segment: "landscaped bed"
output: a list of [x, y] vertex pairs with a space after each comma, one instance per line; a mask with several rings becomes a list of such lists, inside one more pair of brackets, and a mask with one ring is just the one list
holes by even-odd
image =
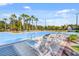
[[72, 46], [73, 49], [79, 52], [79, 46]]

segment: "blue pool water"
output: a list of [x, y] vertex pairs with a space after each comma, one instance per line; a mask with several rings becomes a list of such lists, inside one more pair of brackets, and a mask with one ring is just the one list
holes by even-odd
[[17, 34], [15, 34], [8, 32], [0, 32], [0, 45], [7, 44], [20, 41], [24, 39], [31, 39], [37, 37], [42, 36], [46, 34], [50, 34], [55, 32], [28, 32], [30, 33], [26, 32]]
[[[0, 32], [0, 45], [7, 44], [20, 41], [24, 39], [31, 39], [37, 37], [42, 36], [46, 34], [56, 34], [60, 32], [50, 32], [44, 31], [42, 32], [25, 32], [17, 34], [15, 34], [8, 32]], [[68, 34], [71, 34], [71, 32], [69, 33], [68, 31]], [[78, 34], [77, 32], [76, 34]], [[63, 33], [64, 33], [64, 32], [63, 31]], [[67, 33], [66, 32], [66, 34], [67, 34]], [[74, 33], [73, 32], [73, 34], [74, 34]]]

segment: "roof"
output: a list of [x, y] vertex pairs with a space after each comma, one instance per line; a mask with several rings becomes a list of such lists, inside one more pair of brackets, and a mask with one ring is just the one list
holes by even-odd
[[14, 43], [1, 46], [0, 47], [0, 56], [21, 56], [19, 55], [24, 56], [37, 56], [39, 54], [34, 48], [30, 47], [27, 43], [27, 41], [22, 41]]

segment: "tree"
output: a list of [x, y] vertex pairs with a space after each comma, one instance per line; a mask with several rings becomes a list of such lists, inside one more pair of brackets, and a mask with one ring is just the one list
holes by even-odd
[[33, 21], [35, 21], [35, 16], [33, 15], [31, 16], [32, 26], [32, 31], [33, 29]]
[[22, 18], [20, 17], [18, 17], [18, 25], [20, 32], [22, 29], [22, 21], [21, 23]]
[[36, 24], [36, 29], [37, 31], [37, 26], [38, 18], [35, 18]]
[[26, 21], [27, 21], [28, 25], [28, 30], [30, 30], [30, 25], [31, 17], [29, 16]]
[[24, 22], [22, 23], [24, 23], [23, 26], [23, 30], [25, 30], [25, 23], [27, 19], [27, 18], [30, 16], [26, 14], [22, 14], [21, 17], [22, 18]]
[[5, 26], [5, 22], [4, 21], [0, 21], [0, 31], [4, 31]]
[[6, 22], [7, 18], [3, 18], [3, 19], [5, 23], [5, 32], [6, 30]]
[[14, 14], [12, 14], [9, 19], [11, 20], [10, 25], [11, 23], [11, 31], [12, 29], [15, 30], [16, 29], [15, 22], [17, 18], [18, 17]]

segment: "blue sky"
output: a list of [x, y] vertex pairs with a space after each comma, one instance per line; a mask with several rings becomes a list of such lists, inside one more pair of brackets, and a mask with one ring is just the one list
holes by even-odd
[[36, 4], [32, 3], [0, 3], [0, 18], [7, 17], [8, 17], [13, 13], [15, 13], [17, 16], [23, 13], [27, 13], [26, 14], [37, 16], [35, 17], [39, 18], [38, 25], [45, 25], [45, 18], [46, 20], [47, 25], [58, 25], [56, 26], [60, 25], [58, 26], [62, 25], [71, 24], [75, 24], [76, 20], [75, 22], [75, 14], [79, 12], [78, 11], [79, 7], [78, 8], [79, 4], [68, 4], [62, 3], [64, 4], [56, 3], [58, 4], [54, 3], [56, 4], [52, 3], [51, 4], [49, 3], [34, 3]]

